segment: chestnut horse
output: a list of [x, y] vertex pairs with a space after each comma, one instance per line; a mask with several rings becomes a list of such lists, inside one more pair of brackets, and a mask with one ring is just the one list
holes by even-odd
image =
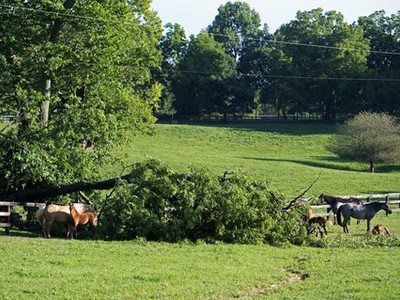
[[84, 224], [90, 223], [90, 224], [92, 228], [92, 234], [93, 238], [95, 237], [97, 225], [97, 217], [92, 211], [82, 212], [84, 213], [79, 213], [76, 208], [73, 204], [70, 204], [69, 207], [70, 214], [69, 225], [69, 236], [71, 239], [75, 236], [76, 238], [77, 234], [77, 228], [79, 224], [85, 225]]
[[[37, 220], [42, 227], [43, 237], [50, 237], [50, 230], [54, 222], [63, 224], [68, 225], [70, 218], [70, 213], [69, 206], [64, 206], [47, 203], [45, 206], [38, 209], [35, 216]], [[93, 210], [92, 205], [78, 203], [73, 204], [78, 211], [81, 212], [89, 210]], [[70, 235], [68, 231], [67, 236]]]
[[[328, 219], [326, 217], [320, 216], [315, 216], [312, 211], [311, 207], [309, 207], [306, 215], [304, 216], [303, 221], [306, 223], [307, 227], [307, 234], [312, 234], [310, 233], [314, 232], [315, 228], [313, 228], [313, 224], [316, 224], [318, 228], [319, 234], [320, 232], [320, 237], [323, 237], [323, 234], [327, 235], [327, 232], [326, 225], [330, 223]], [[323, 231], [321, 229], [322, 227]]]

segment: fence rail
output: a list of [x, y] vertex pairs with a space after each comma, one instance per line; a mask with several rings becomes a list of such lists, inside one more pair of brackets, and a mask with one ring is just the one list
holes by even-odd
[[[350, 195], [342, 196], [335, 196], [344, 199], [350, 199], [359, 200], [363, 202], [362, 200], [366, 200], [365, 202], [377, 202], [375, 201], [384, 202], [388, 201], [389, 205], [389, 206], [398, 205], [398, 208], [394, 208], [393, 207], [392, 212], [396, 213], [400, 212], [400, 193], [389, 193], [385, 194], [378, 194], [358, 195], [354, 195], [348, 196]], [[322, 204], [318, 205], [311, 205], [312, 210], [317, 210], [328, 209], [330, 206], [327, 204]], [[333, 214], [331, 213], [318, 213], [315, 215], [324, 216], [329, 216]], [[389, 199], [394, 199], [392, 198], [397, 198], [397, 200], [391, 200]]]

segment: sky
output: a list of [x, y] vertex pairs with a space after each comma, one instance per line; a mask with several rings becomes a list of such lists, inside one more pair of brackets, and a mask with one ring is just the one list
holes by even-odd
[[[387, 15], [396, 14], [400, 11], [400, 0], [247, 0], [246, 2], [260, 14], [262, 24], [267, 23], [271, 33], [275, 32], [278, 27], [295, 19], [296, 11], [307, 11], [312, 9], [321, 7], [324, 12], [334, 10], [343, 14], [345, 21], [351, 23], [357, 20], [359, 16], [368, 16], [378, 10], [385, 10]], [[169, 22], [174, 23], [178, 23], [184, 27], [187, 36], [192, 34], [197, 35], [203, 29], [212, 23], [215, 17], [218, 13], [218, 7], [229, 2], [226, 0], [152, 0], [152, 8], [157, 12], [164, 25]], [[235, 0], [230, 1], [235, 3]]]

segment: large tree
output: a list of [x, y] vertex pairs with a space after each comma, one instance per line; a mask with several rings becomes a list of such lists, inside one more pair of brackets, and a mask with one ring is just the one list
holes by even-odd
[[340, 126], [338, 133], [332, 140], [328, 148], [340, 157], [365, 161], [370, 164], [370, 172], [375, 172], [375, 163], [380, 162], [398, 162], [400, 159], [400, 126], [393, 116], [383, 113], [374, 113], [362, 112], [357, 115]]
[[400, 109], [400, 104], [398, 100], [398, 96], [400, 92], [398, 81], [392, 81], [390, 80], [400, 78], [400, 42], [399, 38], [400, 18], [400, 12], [396, 15], [387, 16], [383, 10], [377, 11], [366, 17], [360, 17], [357, 24], [363, 29], [364, 36], [370, 41], [372, 51], [368, 58], [369, 76], [376, 79], [376, 80], [365, 85], [366, 97], [368, 105], [371, 109], [378, 111], [387, 111], [394, 114], [398, 114]]
[[163, 86], [163, 90], [159, 107], [156, 112], [158, 116], [171, 116], [177, 112], [174, 108], [175, 96], [172, 90], [172, 83], [175, 79], [177, 75], [177, 69], [179, 64], [185, 56], [187, 52], [188, 44], [184, 28], [178, 24], [167, 23], [164, 27], [166, 31], [160, 41], [160, 46], [163, 56], [162, 68], [157, 72], [158, 79]]
[[100, 177], [103, 164], [109, 156], [109, 151], [116, 141], [122, 142], [135, 130], [144, 130], [155, 121], [152, 113], [161, 88], [151, 80], [151, 69], [160, 66], [160, 54], [156, 47], [161, 36], [161, 22], [150, 7], [151, 0], [126, 1], [64, 0], [45, 1], [35, 0], [17, 1], [3, 1], [1, 6], [0, 41], [0, 111], [16, 115], [16, 120], [1, 131], [0, 168], [0, 192], [14, 191], [29, 188], [52, 186]]
[[218, 13], [211, 25], [207, 29], [208, 32], [214, 34], [216, 41], [221, 42], [224, 46], [227, 52], [236, 59], [240, 58], [245, 50], [245, 46], [248, 41], [255, 38], [258, 38], [262, 32], [268, 30], [267, 25], [261, 30], [261, 20], [258, 12], [253, 9], [245, 2], [240, 1], [232, 2], [228, 1], [226, 4], [219, 6]]
[[357, 104], [362, 100], [360, 96], [361, 87], [356, 84], [357, 81], [345, 80], [351, 78], [356, 79], [364, 75], [369, 49], [368, 41], [364, 36], [360, 27], [353, 27], [345, 22], [342, 14], [332, 11], [325, 12], [320, 8], [309, 11], [298, 12], [295, 20], [281, 26], [275, 35], [276, 39], [281, 42], [282, 48], [286, 55], [292, 59], [292, 66], [290, 76], [300, 78], [292, 81], [292, 88], [302, 95], [308, 103], [297, 103], [301, 106], [314, 106], [326, 119], [335, 118], [337, 113], [347, 113], [353, 108], [357, 108]]
[[200, 115], [203, 113], [221, 112], [226, 113], [231, 109], [234, 98], [231, 89], [231, 81], [236, 77], [235, 63], [234, 59], [226, 53], [222, 45], [214, 40], [213, 36], [204, 31], [190, 41], [187, 54], [179, 65], [179, 74], [174, 84], [174, 90], [176, 97], [176, 107], [180, 115]]

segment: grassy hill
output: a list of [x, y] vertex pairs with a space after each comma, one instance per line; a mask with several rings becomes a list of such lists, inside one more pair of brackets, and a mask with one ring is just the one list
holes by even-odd
[[120, 155], [126, 158], [129, 162], [142, 161], [149, 157], [158, 159], [179, 171], [186, 171], [192, 165], [203, 166], [222, 176], [224, 171], [241, 170], [258, 179], [270, 181], [272, 185], [289, 197], [295, 196], [320, 175], [319, 180], [308, 194], [316, 196], [322, 193], [339, 195], [399, 192], [400, 171], [397, 165], [378, 165], [375, 174], [368, 173], [368, 164], [340, 159], [325, 148], [335, 131], [335, 125], [322, 123], [272, 122], [249, 121], [240, 123], [224, 124], [181, 125], [160, 124], [155, 126], [155, 132], [153, 136], [137, 136], [134, 143], [129, 147], [119, 149]]
[[[400, 213], [396, 213], [389, 216], [379, 213], [371, 223], [384, 223], [391, 231], [392, 237], [365, 235], [365, 221], [358, 224], [353, 221], [349, 229], [351, 234], [343, 234], [340, 226], [330, 226], [321, 246], [331, 246], [327, 248], [318, 248], [289, 246], [278, 248], [265, 245], [238, 245], [191, 243], [172, 244], [148, 242], [142, 240], [118, 242], [53, 239], [40, 239], [36, 233], [24, 236], [19, 232], [12, 231], [12, 236], [4, 236], [4, 230], [0, 228], [0, 276], [2, 280], [0, 299], [234, 299], [395, 299], [400, 298], [399, 265], [392, 262], [400, 253], [398, 245]], [[316, 196], [320, 193], [349, 194], [397, 191], [400, 173], [394, 165], [378, 166], [376, 174], [369, 174], [367, 165], [339, 159], [324, 149], [335, 130], [334, 125], [318, 124], [248, 122], [225, 126], [215, 125], [156, 125], [154, 136], [138, 136], [132, 146], [118, 149], [118, 154], [132, 162], [140, 161], [152, 156], [180, 171], [186, 171], [193, 164], [208, 168], [217, 174], [221, 174], [225, 171], [240, 169], [261, 180], [267, 180], [290, 197], [297, 194], [321, 174], [320, 179], [308, 194]], [[112, 167], [112, 172], [117, 173], [121, 171], [117, 164]]]

